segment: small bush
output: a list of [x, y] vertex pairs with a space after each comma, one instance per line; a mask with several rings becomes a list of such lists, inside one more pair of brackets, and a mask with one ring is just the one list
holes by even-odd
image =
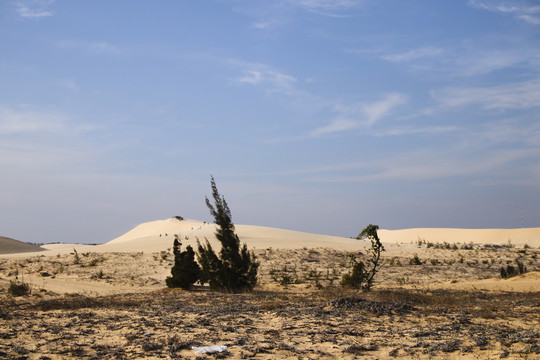
[[409, 260], [409, 264], [412, 265], [421, 265], [423, 264], [421, 260], [419, 259], [418, 254], [414, 254], [414, 257]]
[[370, 224], [358, 235], [357, 239], [369, 239], [371, 242], [371, 248], [368, 250], [372, 257], [367, 262], [368, 266], [362, 261], [357, 259], [355, 255], [350, 255], [350, 264], [352, 267], [351, 271], [342, 277], [341, 286], [346, 287], [361, 289], [365, 291], [369, 291], [373, 285], [374, 278], [381, 265], [381, 252], [385, 250], [378, 236], [377, 232], [378, 226]]
[[30, 293], [30, 288], [28, 284], [23, 282], [17, 281], [10, 281], [10, 285], [8, 289], [8, 294], [15, 297], [29, 295]]
[[76, 249], [74, 249], [74, 263], [75, 265], [80, 264], [80, 257]]
[[500, 272], [500, 276], [505, 279], [509, 278], [526, 273], [527, 269], [523, 263], [517, 259], [516, 258], [516, 262], [517, 268], [512, 265], [507, 264], [506, 268], [502, 267], [501, 266]]
[[186, 251], [180, 251], [181, 243], [175, 238], [173, 247], [174, 257], [174, 265], [171, 270], [171, 276], [166, 278], [166, 283], [168, 287], [173, 288], [179, 287], [188, 290], [194, 283], [200, 279], [201, 270], [199, 266], [195, 261], [195, 254], [191, 246], [187, 246]]

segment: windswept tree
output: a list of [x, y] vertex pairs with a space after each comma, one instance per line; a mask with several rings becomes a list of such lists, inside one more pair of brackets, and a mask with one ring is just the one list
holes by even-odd
[[181, 245], [178, 239], [178, 236], [175, 236], [173, 248], [174, 256], [174, 264], [171, 270], [171, 276], [166, 278], [166, 283], [168, 287], [173, 288], [179, 287], [186, 290], [190, 288], [200, 277], [201, 270], [195, 259], [195, 254], [192, 247], [188, 245], [185, 251], [181, 251], [180, 247]]
[[255, 287], [257, 280], [257, 273], [259, 265], [253, 252], [249, 252], [245, 243], [240, 247], [240, 241], [235, 232], [235, 227], [231, 218], [231, 212], [225, 199], [218, 191], [214, 178], [211, 177], [212, 196], [214, 201], [214, 206], [206, 196], [206, 203], [214, 219], [217, 226], [215, 234], [221, 245], [221, 250], [218, 257], [208, 241], [204, 245], [198, 244], [198, 261], [202, 268], [201, 281], [209, 283], [211, 289], [222, 291], [231, 292], [251, 291]]
[[367, 264], [360, 260], [359, 261], [355, 255], [350, 255], [350, 263], [352, 267], [351, 271], [343, 276], [341, 283], [342, 286], [354, 288], [369, 291], [373, 285], [374, 278], [381, 265], [381, 252], [385, 250], [377, 234], [378, 226], [370, 224], [357, 236], [357, 240], [362, 240], [369, 239], [371, 242], [371, 247], [368, 251], [369, 258], [367, 260]]

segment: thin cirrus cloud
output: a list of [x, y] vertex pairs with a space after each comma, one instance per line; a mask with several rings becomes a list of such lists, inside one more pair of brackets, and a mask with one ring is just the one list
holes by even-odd
[[344, 17], [349, 16], [345, 11], [355, 8], [359, 7], [364, 1], [360, 0], [289, 0], [288, 2], [293, 5], [304, 9], [311, 12], [321, 15], [332, 17]]
[[335, 105], [333, 110], [339, 114], [338, 118], [333, 121], [329, 124], [315, 129], [310, 132], [310, 137], [318, 137], [334, 133], [343, 132], [362, 126], [370, 127], [383, 118], [387, 116], [398, 106], [406, 103], [407, 98], [404, 94], [398, 93], [387, 93], [382, 100], [369, 103], [364, 103], [342, 104]]
[[469, 6], [470, 6], [490, 11], [508, 14], [512, 14], [519, 19], [534, 25], [540, 25], [540, 6], [538, 3], [532, 4], [530, 2], [513, 0], [511, 1], [496, 1], [474, 0], [469, 0]]
[[79, 41], [66, 40], [62, 41], [58, 41], [55, 45], [59, 48], [66, 49], [75, 49], [94, 54], [106, 54], [117, 55], [123, 52], [122, 51], [119, 46], [105, 41]]
[[383, 60], [398, 64], [403, 64], [417, 70], [419, 69], [424, 72], [428, 71], [456, 76], [468, 77], [487, 74], [499, 70], [510, 68], [516, 66], [530, 66], [538, 59], [539, 53], [536, 49], [527, 49], [511, 47], [507, 49], [493, 50], [482, 45], [476, 44], [455, 44], [444, 47], [432, 47], [428, 46], [389, 54], [385, 54], [378, 56]]
[[66, 118], [64, 115], [54, 112], [49, 112], [37, 111], [30, 109], [15, 109], [10, 107], [0, 106], [0, 135], [4, 135], [43, 132], [56, 132], [65, 128]]
[[382, 59], [392, 62], [407, 62], [423, 58], [439, 56], [443, 54], [445, 50], [441, 48], [437, 47], [421, 47], [423, 48], [412, 49], [404, 52], [381, 56]]
[[236, 8], [237, 11], [244, 13], [256, 19], [252, 24], [255, 29], [268, 31], [295, 21], [295, 13], [303, 11], [318, 15], [335, 18], [351, 17], [350, 11], [359, 7], [366, 1], [362, 0], [282, 0], [273, 2], [246, 2]]
[[53, 4], [54, 4], [55, 0], [27, 0], [25, 1], [18, 1], [16, 4], [16, 10], [18, 15], [24, 18], [35, 19], [53, 16], [54, 12], [48, 8]]
[[245, 84], [263, 87], [269, 93], [278, 93], [290, 96], [294, 96], [300, 92], [295, 88], [296, 78], [292, 76], [276, 70], [269, 66], [264, 64], [251, 63], [234, 60], [230, 60], [229, 63], [234, 66], [240, 68], [241, 75], [240, 75], [233, 79], [233, 82], [239, 84]]
[[[468, 177], [477, 181], [481, 179], [490, 179], [491, 175], [500, 171], [510, 164], [523, 160], [535, 158], [540, 155], [540, 149], [508, 149], [486, 152], [481, 149], [458, 149], [421, 151], [411, 152], [377, 161], [341, 164], [331, 167], [305, 170], [300, 173], [311, 174], [309, 181], [334, 183], [379, 181], [384, 180], [397, 180], [422, 181], [456, 177]], [[521, 184], [522, 180], [520, 176], [509, 173], [504, 181], [508, 183]], [[528, 184], [534, 184], [540, 177], [531, 180]], [[522, 174], [518, 170], [515, 174]], [[343, 174], [344, 170], [349, 174]]]
[[450, 87], [431, 91], [431, 96], [437, 101], [440, 106], [447, 107], [462, 107], [470, 105], [477, 105], [484, 109], [489, 110], [531, 109], [532, 108], [540, 107], [540, 77], [534, 80], [489, 87]]

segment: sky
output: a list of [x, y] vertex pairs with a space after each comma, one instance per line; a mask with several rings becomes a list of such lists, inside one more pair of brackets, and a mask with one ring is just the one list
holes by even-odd
[[140, 223], [177, 216], [212, 222], [204, 200], [211, 195], [211, 175], [230, 206], [234, 223], [275, 227], [324, 234], [355, 237], [369, 223], [388, 229], [423, 227], [492, 228], [540, 227], [540, 1], [516, 0], [403, 1], [399, 0], [86, 0], [2, 0], [0, 4], [0, 235], [30, 242], [102, 243], [114, 239]]

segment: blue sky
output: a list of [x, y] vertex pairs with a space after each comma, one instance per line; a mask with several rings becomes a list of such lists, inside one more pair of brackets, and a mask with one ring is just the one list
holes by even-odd
[[540, 226], [540, 3], [536, 1], [473, 0], [453, 1], [295, 0], [198, 0], [126, 1], [8, 0], [0, 2], [0, 195], [0, 235], [33, 242], [104, 242], [120, 235], [139, 223], [174, 216], [211, 220], [203, 198], [210, 193], [211, 173], [230, 205], [235, 223], [270, 226], [341, 236], [355, 236], [370, 222], [389, 229], [416, 227], [508, 228]]

